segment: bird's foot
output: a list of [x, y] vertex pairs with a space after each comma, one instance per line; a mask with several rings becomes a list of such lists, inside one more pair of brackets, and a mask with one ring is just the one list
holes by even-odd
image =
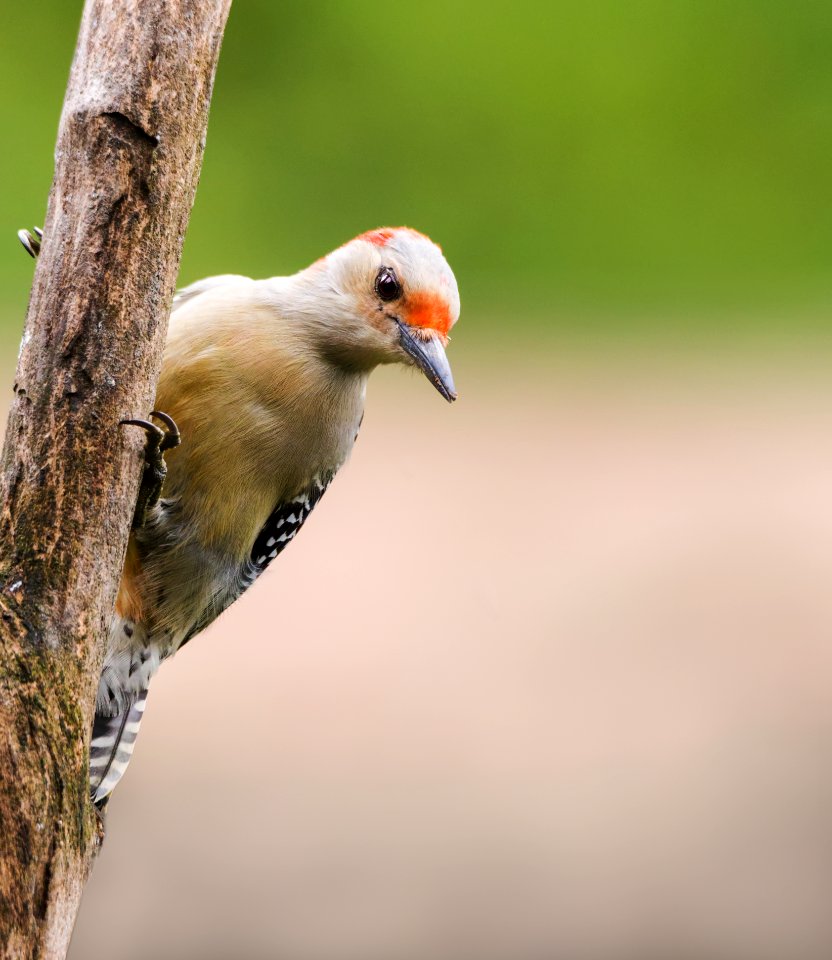
[[17, 235], [21, 243], [31, 257], [37, 258], [40, 252], [43, 235], [43, 229], [34, 226], [34, 233], [24, 229], [19, 230]]
[[170, 416], [160, 411], [152, 411], [149, 416], [159, 419], [167, 429], [163, 429], [149, 420], [137, 419], [122, 420], [119, 425], [131, 425], [140, 427], [147, 432], [147, 441], [145, 449], [145, 465], [133, 521], [133, 529], [138, 529], [144, 526], [150, 512], [159, 502], [167, 473], [167, 467], [163, 453], [178, 446], [182, 440], [176, 424]]

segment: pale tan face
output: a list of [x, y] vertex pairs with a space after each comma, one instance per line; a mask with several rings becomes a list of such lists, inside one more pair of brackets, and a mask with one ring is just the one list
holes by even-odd
[[459, 317], [459, 296], [455, 278], [439, 247], [422, 234], [407, 228], [384, 228], [361, 235], [326, 258], [326, 266], [333, 285], [349, 298], [352, 317], [350, 336], [355, 348], [374, 363], [400, 362], [420, 367], [444, 395], [454, 392], [440, 385], [446, 380], [453, 386], [444, 352], [449, 332]]

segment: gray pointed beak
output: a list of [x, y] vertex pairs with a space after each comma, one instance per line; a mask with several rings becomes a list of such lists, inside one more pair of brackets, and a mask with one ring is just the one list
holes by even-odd
[[438, 391], [449, 403], [458, 398], [450, 366], [443, 346], [439, 337], [432, 334], [429, 338], [424, 340], [414, 335], [402, 321], [398, 321], [401, 345]]

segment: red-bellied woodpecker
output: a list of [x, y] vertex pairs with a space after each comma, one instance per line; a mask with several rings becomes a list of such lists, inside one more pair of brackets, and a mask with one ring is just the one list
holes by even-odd
[[[202, 630], [249, 587], [296, 534], [351, 451], [361, 422], [368, 376], [378, 364], [403, 363], [419, 367], [447, 401], [457, 397], [444, 348], [460, 310], [456, 280], [439, 247], [414, 229], [396, 228], [366, 232], [295, 275], [258, 281], [235, 275], [212, 277], [187, 287], [175, 296], [156, 403], [164, 430], [146, 421], [125, 421], [148, 429], [148, 459], [97, 696], [90, 760], [90, 779], [93, 801], [103, 803], [123, 775], [135, 743], [151, 679], [161, 663]], [[20, 239], [35, 256], [38, 240], [23, 232]], [[177, 446], [164, 465], [163, 452]]]

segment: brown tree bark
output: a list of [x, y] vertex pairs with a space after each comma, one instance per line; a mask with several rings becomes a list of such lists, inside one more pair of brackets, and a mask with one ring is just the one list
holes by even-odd
[[101, 831], [88, 797], [88, 743], [96, 688], [138, 488], [142, 433], [118, 428], [121, 418], [146, 415], [152, 405], [183, 241], [201, 165], [212, 85], [230, 0], [87, 0], [61, 118], [42, 251], [37, 263], [0, 471], [0, 952], [7, 959], [64, 957]]

